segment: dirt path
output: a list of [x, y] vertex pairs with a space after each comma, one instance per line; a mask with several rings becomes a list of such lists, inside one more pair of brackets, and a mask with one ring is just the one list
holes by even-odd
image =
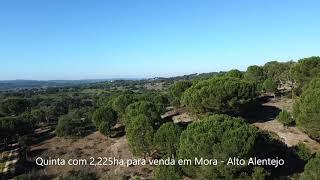
[[[301, 142], [306, 144], [306, 145], [312, 152], [316, 152], [320, 151], [320, 144], [312, 139], [306, 134], [300, 130], [296, 127], [286, 127], [284, 126], [273, 117], [272, 120], [267, 121], [263, 121], [257, 118], [257, 122], [253, 124], [259, 128], [277, 134], [285, 144], [289, 147], [295, 146], [296, 145]], [[262, 107], [274, 107], [274, 109], [279, 108], [277, 109], [291, 111], [292, 109], [292, 105], [293, 103], [291, 99], [284, 98], [276, 100], [272, 99], [271, 100], [267, 102], [262, 104]], [[262, 117], [266, 114], [261, 114]]]

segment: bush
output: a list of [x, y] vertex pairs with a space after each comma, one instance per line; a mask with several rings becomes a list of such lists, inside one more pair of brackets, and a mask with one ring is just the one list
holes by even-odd
[[111, 129], [117, 122], [117, 115], [115, 111], [111, 108], [107, 106], [105, 106], [97, 109], [94, 113], [92, 117], [93, 119], [93, 121], [96, 127], [102, 134], [106, 135], [110, 135]]
[[155, 179], [158, 180], [178, 180], [182, 179], [182, 178], [176, 166], [170, 166], [160, 165], [162, 166], [157, 166], [155, 169]]
[[130, 149], [133, 154], [138, 156], [142, 156], [142, 154], [145, 158], [151, 152], [153, 144], [154, 130], [154, 129], [150, 120], [148, 116], [142, 115], [137, 115], [139, 116], [134, 116], [134, 117], [130, 123], [126, 128], [126, 137], [128, 141]]
[[93, 173], [91, 173], [80, 171], [73, 171], [69, 172], [66, 176], [61, 176], [60, 175], [59, 180], [98, 180], [97, 176]]
[[304, 171], [304, 172], [301, 179], [304, 180], [318, 180], [320, 176], [320, 154], [318, 153], [316, 157], [310, 160], [309, 161], [306, 165]]
[[58, 124], [55, 131], [56, 135], [60, 137], [81, 137], [85, 135], [86, 133], [86, 123], [81, 120], [81, 119], [73, 117], [72, 115], [68, 114], [69, 115], [61, 116], [59, 119]]
[[309, 135], [310, 137], [315, 139], [319, 141], [320, 139], [320, 113], [319, 109], [320, 105], [320, 88], [315, 88], [317, 89], [306, 89], [301, 96], [298, 101], [296, 101], [293, 107], [293, 114], [296, 121], [297, 126]]
[[182, 103], [196, 113], [212, 112], [217, 113], [224, 113], [228, 111], [232, 111], [239, 110], [240, 105], [250, 101], [257, 96], [256, 91], [256, 85], [247, 81], [236, 78], [219, 77], [201, 81], [194, 85], [186, 91], [183, 95]]
[[[258, 132], [256, 128], [246, 124], [243, 119], [230, 117], [226, 115], [214, 115], [206, 118], [201, 121], [190, 124], [185, 131], [183, 131], [180, 138], [179, 157], [181, 159], [192, 159], [196, 158], [215, 159], [227, 162], [230, 157], [240, 157], [245, 159], [252, 156], [258, 136]], [[218, 166], [195, 166], [194, 164], [190, 166], [182, 166], [183, 170], [188, 176], [195, 177], [198, 179], [235, 179], [243, 172], [249, 171], [246, 166], [227, 166], [227, 164], [222, 164]]]
[[298, 155], [300, 159], [304, 160], [305, 162], [309, 161], [312, 157], [313, 155], [309, 149], [308, 149], [304, 143], [299, 143], [299, 144], [293, 147], [295, 154], [297, 154]]
[[176, 154], [177, 149], [179, 145], [180, 135], [182, 131], [181, 128], [172, 122], [169, 122], [164, 124], [156, 131], [154, 138], [154, 144], [156, 149], [159, 150], [161, 154], [170, 157], [175, 156]]
[[295, 122], [293, 118], [292, 117], [291, 113], [287, 112], [289, 111], [282, 110], [284, 111], [281, 111], [277, 117], [277, 120], [286, 126], [289, 126], [294, 125]]

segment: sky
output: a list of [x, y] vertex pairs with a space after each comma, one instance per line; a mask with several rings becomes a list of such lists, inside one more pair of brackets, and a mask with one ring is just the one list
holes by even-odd
[[320, 0], [314, 0], [203, 0], [51, 0], [0, 0], [0, 80], [28, 79], [35, 80], [80, 79], [127, 78], [164, 77], [194, 73], [225, 71], [233, 69], [245, 70], [251, 64], [262, 65], [266, 62], [274, 60], [280, 61], [297, 60], [304, 57], [320, 55]]

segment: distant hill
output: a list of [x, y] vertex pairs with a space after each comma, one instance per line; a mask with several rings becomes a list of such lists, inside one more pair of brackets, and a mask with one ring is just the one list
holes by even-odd
[[89, 80], [53, 80], [47, 81], [27, 80], [8, 80], [0, 81], [0, 91], [11, 90], [26, 89], [39, 88], [56, 87], [60, 87], [77, 85], [84, 84], [88, 84], [100, 82], [105, 82], [113, 80], [114, 79], [91, 79]]

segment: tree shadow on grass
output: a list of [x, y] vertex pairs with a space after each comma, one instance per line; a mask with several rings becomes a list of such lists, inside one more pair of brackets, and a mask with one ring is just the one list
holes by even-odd
[[265, 103], [270, 101], [272, 97], [268, 96], [266, 96], [264, 97], [259, 98], [253, 102], [243, 105], [241, 108], [239, 115], [240, 116], [247, 120], [248, 120], [249, 123], [261, 122], [265, 122], [269, 121], [274, 120], [281, 111], [282, 110], [274, 106], [266, 105], [265, 104]]
[[284, 143], [277, 139], [272, 138], [267, 132], [261, 132], [260, 136], [256, 144], [255, 151], [255, 155], [260, 159], [283, 159], [285, 163], [283, 166], [277, 166], [279, 167], [271, 166], [263, 166], [265, 169], [271, 173], [271, 179], [277, 179], [281, 177], [286, 177], [293, 174], [303, 172], [305, 164], [305, 161], [301, 159], [300, 158], [295, 152], [293, 148], [291, 148], [287, 147]]

